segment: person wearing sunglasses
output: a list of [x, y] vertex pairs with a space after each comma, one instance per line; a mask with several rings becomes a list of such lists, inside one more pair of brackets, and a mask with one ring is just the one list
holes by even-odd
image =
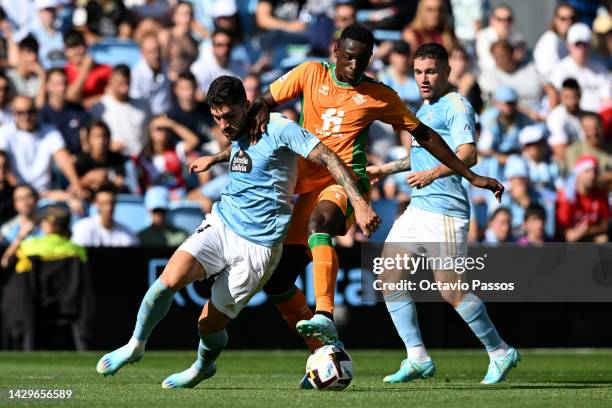
[[512, 46], [516, 46], [524, 42], [523, 36], [519, 33], [513, 30], [513, 11], [511, 7], [507, 5], [500, 5], [494, 8], [490, 16], [488, 26], [477, 33], [476, 40], [476, 51], [478, 63], [481, 70], [490, 69], [495, 67], [495, 61], [491, 52], [491, 46], [496, 42], [500, 40], [507, 40]]
[[569, 4], [560, 2], [557, 6], [548, 30], [539, 38], [534, 49], [533, 56], [537, 71], [543, 77], [547, 77], [551, 72], [556, 63], [568, 55], [568, 50], [566, 44], [566, 39], [569, 28], [576, 19], [577, 15], [575, 9]]

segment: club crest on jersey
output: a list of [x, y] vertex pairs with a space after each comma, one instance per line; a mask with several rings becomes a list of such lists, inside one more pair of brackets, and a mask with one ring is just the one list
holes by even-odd
[[252, 159], [245, 151], [241, 150], [236, 154], [234, 156], [230, 164], [230, 172], [249, 173], [252, 171]]
[[330, 90], [329, 86], [325, 85], [321, 85], [318, 91], [320, 93], [324, 95], [328, 95]]
[[358, 95], [353, 96], [352, 100], [356, 103], [354, 104], [361, 105], [366, 102], [364, 95], [360, 94], [356, 94]]

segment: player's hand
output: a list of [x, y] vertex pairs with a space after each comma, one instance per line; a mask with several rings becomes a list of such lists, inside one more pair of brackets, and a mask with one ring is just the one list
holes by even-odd
[[189, 167], [189, 174], [195, 173], [199, 173], [204, 172], [208, 170], [215, 164], [213, 156], [202, 156], [192, 161]]
[[266, 103], [259, 100], [256, 100], [251, 106], [247, 115], [247, 131], [249, 135], [251, 144], [256, 144], [263, 133], [266, 131], [270, 116], [270, 111], [269, 107]]
[[408, 183], [411, 187], [419, 189], [427, 186], [431, 184], [437, 177], [436, 171], [432, 169], [428, 170], [412, 172], [406, 179]]
[[368, 166], [367, 165], [366, 172], [371, 184], [374, 184], [380, 180], [384, 175], [382, 172], [381, 167], [376, 165], [370, 165], [372, 166]]
[[497, 180], [492, 178], [482, 176], [478, 176], [470, 183], [474, 186], [480, 188], [487, 189], [493, 192], [498, 202], [501, 202], [501, 198], [504, 190], [504, 186]]
[[366, 237], [369, 237], [377, 230], [381, 223], [381, 219], [372, 208], [370, 205], [362, 205], [364, 206], [355, 207], [355, 216], [357, 224], [358, 224]]

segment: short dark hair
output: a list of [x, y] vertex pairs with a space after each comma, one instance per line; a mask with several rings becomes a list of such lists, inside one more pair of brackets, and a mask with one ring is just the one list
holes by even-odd
[[18, 183], [14, 188], [13, 192], [15, 192], [17, 189], [24, 188], [28, 189], [33, 195], [36, 201], [37, 199], [38, 201], [39, 195], [36, 189], [31, 185], [27, 183]]
[[582, 111], [579, 116], [580, 120], [584, 119], [585, 118], [592, 118], [599, 122], [601, 125], [602, 121], [602, 117], [597, 113], [592, 111]]
[[94, 120], [90, 121], [86, 128], [86, 136], [89, 137], [91, 133], [91, 131], [95, 128], [100, 128], [104, 129], [109, 138], [111, 137], [111, 132], [109, 127], [106, 123], [106, 122], [100, 119], [92, 119]]
[[77, 46], [86, 46], [86, 42], [84, 37], [81, 32], [74, 29], [71, 29], [64, 34], [63, 38], [65, 48], [69, 48]]
[[246, 101], [246, 93], [243, 84], [239, 78], [232, 76], [220, 76], [213, 81], [209, 88], [206, 99], [209, 106], [213, 107], [226, 106], [240, 104], [244, 104]]
[[53, 74], [59, 74], [65, 77], [67, 76], [66, 73], [63, 68], [55, 67], [54, 68], [48, 69], [46, 72], [46, 77], [45, 75], [46, 81], [47, 83]]
[[349, 39], [358, 42], [365, 44], [370, 52], [372, 52], [374, 45], [374, 38], [372, 32], [366, 28], [362, 26], [358, 25], [352, 25], [345, 28], [342, 32], [337, 43], [340, 44]]
[[176, 80], [175, 85], [179, 80], [183, 80], [188, 81], [195, 85], [197, 85], [197, 80], [195, 76], [192, 72], [188, 71], [184, 71], [180, 73], [179, 73]]
[[543, 206], [537, 203], [532, 203], [526, 208], [524, 216], [524, 221], [531, 217], [536, 217], [540, 219], [545, 220], [546, 218], [546, 212]]
[[112, 68], [112, 74], [110, 75], [117, 75], [117, 74], [122, 76], [125, 78], [130, 79], [131, 73], [130, 74], [130, 69], [127, 65], [123, 64], [118, 64]]
[[115, 187], [112, 183], [108, 182], [105, 182], [94, 194], [94, 201], [100, 193], [110, 193], [114, 195], [112, 196], [116, 196], [117, 192]]
[[418, 47], [414, 55], [414, 59], [426, 59], [430, 58], [436, 60], [444, 62], [448, 65], [448, 54], [445, 48], [441, 45], [437, 43], [427, 43]]
[[28, 51], [33, 53], [38, 54], [39, 48], [39, 44], [35, 37], [33, 35], [29, 34], [18, 43], [18, 49], [22, 51]]
[[11, 167], [10, 166], [10, 158], [8, 154], [5, 150], [1, 150], [0, 148], [0, 157], [2, 157], [5, 159], [5, 163], [4, 164], [5, 168]]
[[495, 209], [489, 218], [489, 222], [490, 222], [495, 219], [498, 215], [502, 213], [506, 213], [511, 219], [511, 212], [508, 208], [504, 207], [497, 207], [499, 208]]
[[212, 34], [211, 37], [211, 39], [220, 34], [223, 34], [227, 36], [232, 40], [232, 45], [234, 42], [234, 37], [232, 32], [226, 29], [222, 28], [216, 28]]
[[574, 90], [580, 92], [581, 90], [580, 86], [577, 80], [573, 78], [566, 78], [562, 83], [562, 88]]

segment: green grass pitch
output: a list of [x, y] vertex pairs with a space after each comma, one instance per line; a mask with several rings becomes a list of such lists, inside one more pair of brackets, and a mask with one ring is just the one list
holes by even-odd
[[[164, 390], [160, 384], [167, 375], [185, 369], [192, 363], [195, 352], [148, 352], [140, 363], [124, 367], [116, 376], [104, 378], [95, 372], [95, 365], [102, 353], [45, 352], [31, 353], [0, 352], [0, 405], [23, 406], [144, 407], [199, 407], [243, 407], [287, 408], [297, 406], [322, 408], [345, 407], [471, 407], [612, 407], [612, 350], [589, 351], [583, 350], [523, 351], [523, 360], [503, 384], [492, 386], [482, 386], [478, 384], [485, 372], [488, 360], [484, 352], [434, 350], [432, 354], [438, 368], [434, 378], [409, 384], [387, 385], [381, 382], [382, 376], [395, 370], [403, 356], [401, 351], [350, 351], [355, 365], [356, 375], [350, 386], [343, 392], [301, 391], [296, 388], [305, 364], [307, 353], [298, 351], [230, 351], [220, 356], [217, 375], [191, 390]], [[12, 402], [7, 400], [7, 390], [17, 388], [59, 389], [70, 388], [76, 393], [72, 400], [60, 402]]]

